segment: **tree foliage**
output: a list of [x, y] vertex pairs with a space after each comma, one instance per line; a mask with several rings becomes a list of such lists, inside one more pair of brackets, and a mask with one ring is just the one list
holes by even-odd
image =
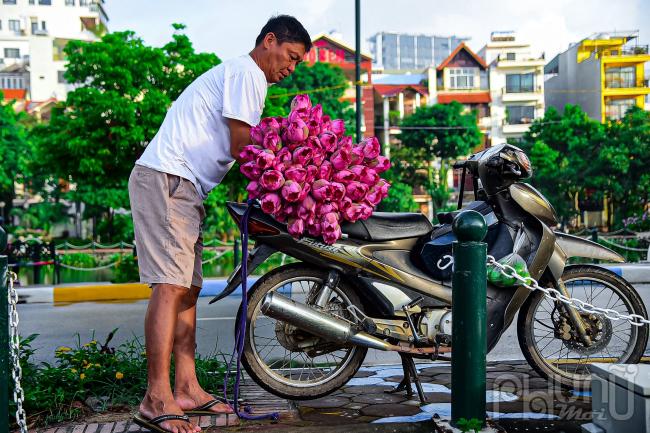
[[472, 112], [466, 112], [463, 106], [455, 101], [450, 104], [438, 104], [419, 108], [415, 113], [403, 119], [400, 126], [403, 128], [400, 137], [401, 145], [391, 151], [391, 159], [401, 180], [411, 185], [422, 185], [432, 198], [433, 206], [435, 211], [445, 206], [450, 196], [447, 180], [452, 161], [459, 157], [468, 155], [472, 149], [481, 143], [481, 134], [476, 124], [476, 115]]

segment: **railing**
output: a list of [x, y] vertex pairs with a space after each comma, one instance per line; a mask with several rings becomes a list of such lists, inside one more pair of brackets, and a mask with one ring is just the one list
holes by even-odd
[[538, 86], [533, 86], [529, 89], [519, 89], [515, 90], [506, 88], [508, 87], [503, 87], [501, 91], [502, 95], [507, 95], [530, 94], [537, 94], [542, 92], [542, 86], [540, 85], [536, 85]]

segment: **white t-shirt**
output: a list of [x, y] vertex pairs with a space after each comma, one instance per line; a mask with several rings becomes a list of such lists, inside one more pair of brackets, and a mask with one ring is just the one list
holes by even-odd
[[239, 120], [253, 126], [259, 123], [263, 109], [268, 86], [264, 73], [248, 54], [221, 63], [203, 74], [188, 86], [171, 106], [159, 130], [136, 163], [159, 171], [184, 177], [192, 182], [203, 199], [207, 197], [208, 192], [218, 185], [234, 163], [230, 148], [230, 134], [227, 118]]

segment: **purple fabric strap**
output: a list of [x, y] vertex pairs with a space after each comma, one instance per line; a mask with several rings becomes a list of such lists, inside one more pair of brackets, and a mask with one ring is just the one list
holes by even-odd
[[[275, 412], [267, 414], [255, 415], [250, 415], [251, 407], [245, 407], [243, 412], [239, 412], [239, 391], [241, 371], [241, 358], [243, 354], [246, 330], [248, 300], [247, 293], [247, 271], [248, 249], [248, 221], [254, 200], [248, 200], [247, 207], [241, 220], [240, 233], [241, 231], [241, 246], [242, 250], [241, 273], [242, 298], [240, 311], [240, 315], [236, 324], [235, 345], [223, 382], [223, 392], [225, 399], [238, 417], [247, 420], [262, 420], [264, 419], [279, 420], [279, 413]], [[233, 400], [228, 400], [227, 395], [227, 386], [229, 373], [236, 359], [236, 371]]]

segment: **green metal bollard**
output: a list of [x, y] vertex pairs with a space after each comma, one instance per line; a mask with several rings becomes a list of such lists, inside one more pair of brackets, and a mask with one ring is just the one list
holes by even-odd
[[9, 359], [9, 324], [8, 293], [8, 257], [3, 254], [7, 245], [7, 235], [1, 226], [0, 229], [0, 348], [0, 387], [0, 432], [9, 432], [9, 378], [10, 374]]
[[487, 245], [482, 241], [487, 233], [486, 222], [482, 215], [475, 211], [469, 210], [460, 213], [453, 221], [453, 231], [458, 240], [453, 243], [454, 268], [452, 280], [452, 372], [451, 389], [452, 393], [451, 414], [451, 421], [454, 426], [462, 417], [469, 421], [473, 418], [485, 423], [486, 395], [486, 325]]

